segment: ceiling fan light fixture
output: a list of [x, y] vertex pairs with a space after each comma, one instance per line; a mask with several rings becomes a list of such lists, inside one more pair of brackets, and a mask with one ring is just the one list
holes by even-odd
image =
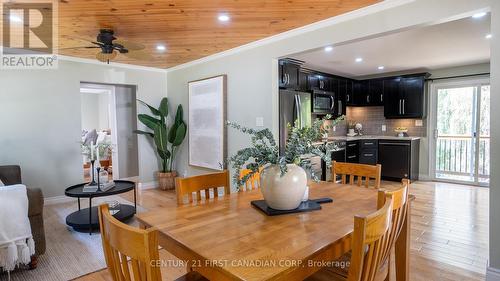
[[118, 52], [114, 51], [111, 53], [104, 53], [100, 52], [96, 54], [96, 57], [99, 61], [104, 62], [110, 62], [108, 61], [115, 59], [117, 55], [117, 53]]

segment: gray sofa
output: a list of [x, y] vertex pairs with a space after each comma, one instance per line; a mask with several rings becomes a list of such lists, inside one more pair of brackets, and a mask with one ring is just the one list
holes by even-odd
[[[44, 200], [42, 191], [39, 188], [27, 187], [27, 193], [29, 204], [28, 214], [32, 232], [35, 243], [35, 256], [32, 257], [32, 261], [30, 265], [31, 268], [36, 268], [37, 256], [45, 254], [46, 246], [43, 217], [43, 212]], [[10, 165], [8, 166], [0, 166], [0, 179], [5, 185], [20, 184], [22, 183], [21, 172], [21, 168], [16, 165]]]

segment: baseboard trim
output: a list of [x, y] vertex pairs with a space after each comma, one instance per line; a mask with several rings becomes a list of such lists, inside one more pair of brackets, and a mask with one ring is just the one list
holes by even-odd
[[419, 181], [432, 181], [432, 178], [428, 175], [423, 174], [419, 174]]
[[154, 189], [158, 187], [158, 185], [157, 181], [152, 181], [150, 182], [138, 183], [138, 189], [145, 190], [150, 189]]
[[62, 195], [62, 196], [49, 197], [45, 198], [44, 199], [44, 205], [52, 205], [56, 204], [65, 203], [71, 202], [77, 200], [74, 198]]
[[500, 269], [493, 268], [488, 266], [487, 268], [486, 277], [486, 281], [500, 281]]

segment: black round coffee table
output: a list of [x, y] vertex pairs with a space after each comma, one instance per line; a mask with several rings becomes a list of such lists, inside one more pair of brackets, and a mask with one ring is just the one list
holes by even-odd
[[[72, 213], [66, 217], [66, 224], [70, 226], [75, 230], [81, 232], [89, 232], [90, 235], [93, 230], [99, 230], [98, 210], [96, 206], [92, 207], [92, 199], [98, 197], [110, 196], [127, 192], [133, 190], [134, 192], [134, 206], [124, 204], [120, 204], [119, 211], [112, 216], [121, 221], [125, 221], [133, 217], [136, 212], [136, 185], [133, 181], [115, 180], [115, 186], [106, 191], [86, 192], [83, 191], [84, 186], [89, 183], [84, 183], [72, 186], [65, 190], [65, 194], [66, 196], [78, 198], [78, 210]], [[89, 207], [81, 210], [80, 198], [89, 198]]]

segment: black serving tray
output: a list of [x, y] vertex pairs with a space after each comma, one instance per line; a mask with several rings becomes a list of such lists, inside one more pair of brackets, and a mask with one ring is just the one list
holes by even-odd
[[301, 203], [298, 208], [291, 210], [278, 210], [270, 208], [264, 200], [259, 200], [251, 201], [252, 205], [264, 213], [269, 216], [274, 216], [295, 213], [308, 212], [318, 210], [322, 209], [321, 208], [320, 204], [325, 203], [330, 203], [334, 200], [330, 198], [321, 198], [319, 199], [311, 199], [307, 201]]

